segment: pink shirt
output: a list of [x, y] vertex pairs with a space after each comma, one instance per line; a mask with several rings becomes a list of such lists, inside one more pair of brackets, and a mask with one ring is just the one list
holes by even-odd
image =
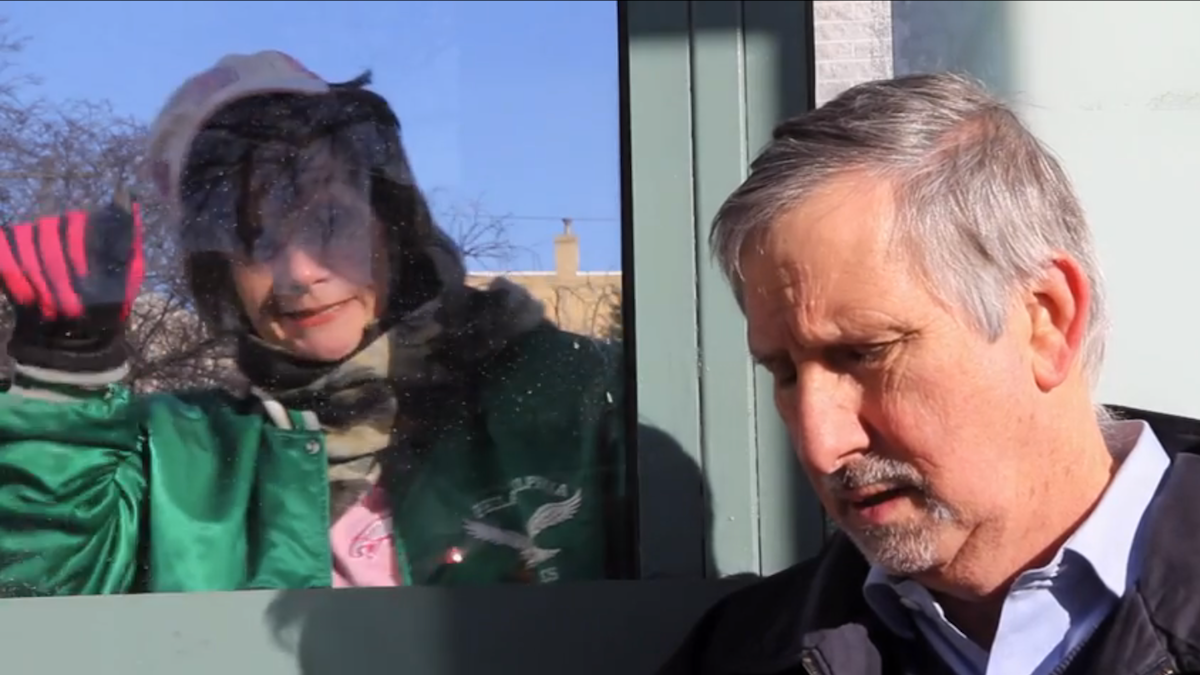
[[330, 536], [333, 564], [333, 584], [334, 588], [396, 586], [401, 585], [396, 552], [393, 542], [392, 523], [386, 497], [382, 490], [375, 488], [344, 513], [331, 527]]

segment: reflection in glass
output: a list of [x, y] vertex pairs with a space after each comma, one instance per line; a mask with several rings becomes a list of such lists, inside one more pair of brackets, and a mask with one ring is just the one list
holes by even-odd
[[[115, 78], [96, 96], [82, 78], [48, 79], [43, 101], [18, 79], [0, 102], [0, 273], [8, 303], [13, 381], [0, 400], [0, 581], [6, 596], [431, 584], [546, 583], [628, 575], [620, 282], [620, 270], [615, 4], [538, 3], [412, 3], [363, 6], [339, 37], [353, 57], [380, 64], [378, 77], [347, 66], [347, 53], [322, 46], [348, 4], [304, 3], [249, 49], [219, 51], [218, 38], [184, 47], [179, 36], [145, 32], [180, 51], [148, 69], [135, 94]], [[35, 62], [43, 32], [24, 45], [16, 21], [0, 25], [0, 56], [14, 73]], [[373, 27], [387, 22], [429, 29], [412, 38], [413, 52], [381, 58], [370, 45], [395, 43]], [[32, 3], [15, 3], [20, 21], [44, 26], [49, 14]], [[578, 56], [543, 59], [547, 30]], [[293, 33], [318, 30], [322, 38], [279, 50]], [[140, 90], [169, 70], [153, 103]], [[247, 12], [276, 12], [274, 3], [242, 3]], [[578, 95], [580, 107], [558, 106], [565, 91]], [[205, 22], [207, 2], [186, 10]]]

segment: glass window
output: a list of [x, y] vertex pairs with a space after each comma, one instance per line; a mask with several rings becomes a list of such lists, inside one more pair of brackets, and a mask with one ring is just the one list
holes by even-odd
[[67, 595], [311, 587], [537, 583], [629, 577], [631, 566], [622, 333], [621, 180], [617, 2], [434, 2], [176, 3], [5, 3], [0, 13], [0, 257], [10, 373], [0, 405], [0, 579], [5, 595]]

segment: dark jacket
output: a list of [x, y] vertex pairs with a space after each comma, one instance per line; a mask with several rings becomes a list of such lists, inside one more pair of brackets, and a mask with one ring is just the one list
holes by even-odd
[[[906, 641], [889, 632], [868, 608], [861, 592], [869, 565], [846, 536], [836, 534], [818, 557], [762, 580], [725, 598], [706, 614], [669, 662], [659, 671], [660, 675], [953, 675], [923, 640]], [[1140, 578], [1061, 675], [1170, 675], [1200, 670], [1200, 519], [1200, 421], [1126, 408], [1114, 408], [1120, 416], [1149, 422], [1173, 461], [1154, 504], [1145, 564]]]

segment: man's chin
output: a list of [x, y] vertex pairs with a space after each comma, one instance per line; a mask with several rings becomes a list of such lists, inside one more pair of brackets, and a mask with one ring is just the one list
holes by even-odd
[[939, 537], [935, 527], [924, 524], [905, 523], [848, 530], [848, 535], [867, 559], [892, 574], [900, 576], [910, 576], [926, 572], [939, 564]]

